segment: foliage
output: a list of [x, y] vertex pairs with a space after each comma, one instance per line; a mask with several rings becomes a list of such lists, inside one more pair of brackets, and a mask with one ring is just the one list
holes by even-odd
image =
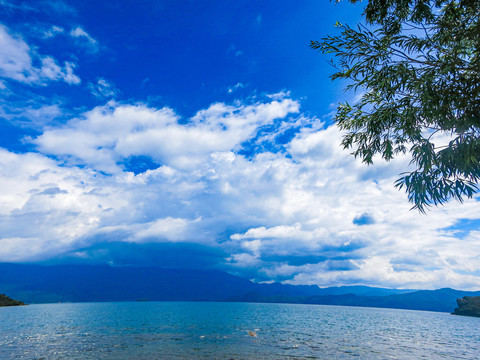
[[394, 186], [405, 189], [414, 207], [423, 212], [430, 206], [442, 204], [453, 198], [462, 202], [465, 197], [471, 198], [477, 191], [480, 171], [480, 0], [369, 0], [364, 12], [366, 23], [355, 28], [336, 23], [342, 34], [311, 42], [311, 47], [334, 55], [335, 60], [331, 60], [337, 71], [330, 78], [349, 80], [346, 89], [362, 91], [361, 99], [355, 104], [343, 103], [339, 105], [335, 120], [339, 127], [346, 132], [342, 144], [345, 148], [354, 148], [353, 154], [368, 164], [372, 163], [375, 155], [379, 154], [387, 161], [400, 153], [411, 152], [414, 171], [403, 173]]
[[21, 301], [15, 300], [9, 297], [4, 294], [0, 294], [0, 307], [3, 306], [11, 306], [26, 305]]
[[465, 296], [462, 298], [457, 299], [458, 308], [455, 308], [452, 314], [457, 315], [469, 316], [480, 317], [480, 296]]

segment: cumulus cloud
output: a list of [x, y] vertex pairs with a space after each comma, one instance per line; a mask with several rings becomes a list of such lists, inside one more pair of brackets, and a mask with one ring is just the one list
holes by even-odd
[[[136, 245], [195, 243], [224, 255], [216, 267], [260, 280], [271, 279], [297, 284], [339, 285], [356, 284], [411, 288], [452, 286], [466, 289], [480, 287], [480, 277], [477, 268], [480, 240], [479, 232], [466, 232], [460, 241], [456, 236], [454, 226], [461, 219], [478, 219], [478, 202], [473, 200], [461, 205], [453, 202], [431, 211], [426, 217], [412, 211], [404, 195], [393, 188], [394, 179], [408, 166], [408, 157], [367, 167], [340, 147], [342, 134], [336, 126], [325, 127], [318, 119], [308, 119], [312, 126], [297, 130], [281, 151], [261, 151], [247, 156], [241, 151], [262, 129], [277, 121], [283, 122], [274, 131], [290, 126], [307, 117], [300, 113], [298, 103], [284, 94], [253, 104], [213, 104], [188, 119], [182, 119], [170, 108], [156, 109], [143, 104], [124, 104], [113, 102], [97, 107], [60, 127], [47, 129], [33, 141], [40, 153], [17, 154], [4, 150], [0, 151], [0, 219], [2, 231], [0, 261], [20, 261], [50, 257], [83, 249], [82, 256], [90, 256], [98, 243], [123, 242]], [[156, 165], [134, 174], [118, 164], [132, 155], [153, 158]]]
[[56, 60], [49, 56], [43, 56], [37, 53], [21, 38], [12, 34], [5, 26], [0, 25], [0, 47], [2, 50], [0, 53], [0, 77], [28, 84], [32, 84], [43, 85], [49, 81], [63, 81], [69, 84], [78, 84], [82, 81], [74, 72], [75, 64], [71, 62], [65, 62], [63, 66], [59, 65]]
[[[87, 232], [95, 228], [98, 224], [102, 201], [97, 201], [87, 193], [94, 188], [87, 184], [92, 175], [87, 172], [73, 169], [62, 168], [52, 160], [41, 155], [32, 153], [20, 155], [0, 149], [0, 221], [2, 232], [0, 239], [0, 261], [11, 261], [36, 259], [43, 256], [51, 256], [64, 251], [77, 241]], [[104, 206], [111, 207], [107, 200]]]
[[105, 106], [98, 107], [87, 113], [81, 118], [70, 121], [65, 127], [46, 131], [34, 141], [42, 152], [62, 156], [67, 156], [77, 161], [81, 161], [99, 170], [113, 172], [120, 171], [119, 160], [136, 155], [145, 155], [171, 167], [186, 169], [204, 162], [214, 153], [236, 149], [245, 141], [254, 135], [259, 128], [287, 115], [298, 111], [298, 103], [289, 99], [262, 104], [234, 106], [218, 103], [200, 111], [186, 123], [180, 123], [177, 115], [169, 108], [155, 109], [142, 105], [124, 105], [110, 102]]

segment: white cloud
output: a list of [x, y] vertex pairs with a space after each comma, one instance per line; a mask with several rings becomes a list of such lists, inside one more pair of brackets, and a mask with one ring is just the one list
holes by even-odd
[[19, 115], [25, 117], [31, 121], [39, 124], [40, 125], [44, 125], [59, 116], [62, 115], [62, 111], [60, 107], [56, 104], [52, 105], [46, 105], [39, 107], [29, 107], [24, 109]]
[[118, 94], [118, 89], [111, 83], [105, 79], [103, 78], [99, 78], [96, 83], [90, 83], [89, 82], [88, 87], [92, 95], [99, 99], [111, 99], [115, 98]]
[[[56, 61], [52, 57], [39, 55], [20, 37], [12, 35], [5, 26], [0, 25], [0, 47], [2, 50], [0, 53], [0, 77], [10, 79], [29, 84], [43, 85], [49, 81], [63, 81], [69, 84], [78, 84], [82, 81], [73, 72], [75, 65], [70, 62], [65, 62], [63, 66], [58, 65]], [[41, 66], [35, 66], [33, 62], [39, 62]]]
[[59, 166], [52, 160], [38, 154], [16, 154], [0, 149], [0, 221], [2, 232], [0, 239], [0, 261], [8, 261], [25, 260], [54, 255], [64, 251], [74, 244], [81, 240], [82, 236], [97, 227], [103, 209], [118, 205], [118, 199], [112, 202], [107, 199], [89, 194], [95, 187], [90, 185], [93, 174], [88, 171], [83, 171], [73, 168], [66, 168]]
[[70, 31], [70, 35], [73, 37], [77, 39], [92, 52], [97, 52], [99, 49], [97, 40], [96, 40], [86, 32], [83, 28], [78, 26]]
[[0, 102], [0, 117], [5, 119], [18, 126], [25, 126], [29, 128], [35, 128], [41, 131], [47, 125], [51, 125], [56, 121], [66, 115], [63, 110], [60, 103], [45, 104], [52, 99], [47, 99], [40, 97], [37, 98], [32, 96], [27, 103], [23, 102], [8, 101], [8, 96], [5, 101]]
[[4, 77], [14, 79], [20, 81], [27, 82], [35, 75], [32, 70], [32, 60], [30, 56], [30, 50], [27, 44], [21, 39], [12, 37], [4, 26], [0, 26], [0, 47], [2, 48], [2, 52], [0, 52], [0, 75]]
[[[194, 242], [219, 248], [226, 252], [225, 264], [236, 271], [256, 271], [260, 277], [325, 286], [351, 283], [397, 287], [437, 288], [447, 286], [467, 289], [480, 287], [477, 261], [480, 254], [480, 232], [470, 231], [460, 240], [454, 230], [447, 229], [461, 219], [478, 219], [478, 202], [473, 200], [461, 205], [454, 202], [433, 210], [426, 216], [410, 210], [404, 194], [394, 189], [393, 181], [408, 164], [408, 158], [402, 157], [388, 164], [381, 163], [367, 167], [340, 147], [341, 134], [335, 126], [322, 128], [318, 119], [309, 119], [317, 125], [302, 130], [286, 146], [286, 153], [261, 152], [247, 158], [239, 153], [244, 144], [257, 136], [259, 129], [279, 119], [292, 124], [305, 116], [298, 114], [298, 104], [284, 95], [263, 103], [226, 105], [218, 103], [200, 111], [188, 121], [181, 121], [174, 111], [168, 108], [156, 109], [140, 104], [121, 104], [113, 102], [90, 111], [58, 128], [48, 129], [34, 141], [40, 152], [60, 157], [68, 162], [62, 163], [40, 154], [17, 154], [0, 150], [0, 217], [2, 232], [0, 261], [47, 257], [94, 243], [108, 234], [115, 234], [115, 240], [134, 242]], [[135, 175], [122, 169], [116, 162], [131, 155], [146, 155], [158, 160], [158, 168]], [[367, 212], [374, 221], [364, 226], [355, 225], [354, 219]], [[97, 171], [111, 171], [111, 176]]]
[[237, 84], [233, 86], [228, 88], [228, 93], [232, 93], [238, 89], [240, 88], [244, 88], [244, 84], [239, 82]]
[[193, 223], [201, 221], [201, 219], [192, 220], [179, 218], [165, 217], [167, 218], [161, 218], [147, 224], [142, 224], [141, 228], [135, 235], [135, 240], [146, 241], [165, 241], [165, 240], [173, 242], [180, 241], [184, 241], [191, 237], [193, 242], [195, 234], [189, 230], [189, 229]]
[[68, 156], [91, 165], [97, 169], [112, 172], [119, 171], [118, 161], [129, 156], [142, 155], [150, 156], [161, 163], [176, 168], [188, 168], [196, 166], [209, 158], [210, 154], [238, 148], [242, 143], [254, 135], [260, 126], [270, 124], [276, 119], [282, 118], [298, 111], [298, 104], [290, 99], [262, 104], [235, 107], [219, 103], [211, 105], [208, 109], [200, 111], [187, 123], [180, 125], [178, 116], [170, 109], [166, 108], [157, 110], [141, 105], [122, 105], [112, 102], [86, 113], [83, 118], [72, 120], [63, 128], [49, 130], [34, 141], [41, 151], [49, 154]]
[[70, 62], [65, 62], [64, 69], [57, 65], [56, 61], [50, 57], [45, 57], [41, 59], [42, 65], [40, 69], [40, 78], [47, 79], [52, 81], [56, 81], [63, 80], [70, 84], [79, 84], [81, 81], [77, 76], [73, 74], [74, 64]]
[[46, 38], [50, 38], [55, 37], [55, 36], [64, 32], [64, 28], [57, 26], [52, 26], [51, 28], [45, 31], [44, 30], [43, 37]]

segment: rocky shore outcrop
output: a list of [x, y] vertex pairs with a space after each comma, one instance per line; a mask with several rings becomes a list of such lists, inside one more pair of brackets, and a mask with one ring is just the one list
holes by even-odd
[[473, 297], [467, 296], [464, 297], [459, 299], [457, 299], [458, 308], [456, 308], [452, 314], [457, 315], [469, 316], [480, 317], [480, 296], [475, 296]]
[[0, 306], [11, 306], [26, 305], [21, 301], [15, 300], [9, 297], [4, 294], [0, 294]]

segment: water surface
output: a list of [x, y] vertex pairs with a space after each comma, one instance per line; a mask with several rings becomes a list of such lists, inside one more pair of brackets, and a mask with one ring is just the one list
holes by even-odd
[[461, 317], [443, 313], [401, 310], [314, 305], [227, 303], [188, 302], [132, 302], [128, 303], [96, 303], [50, 304], [0, 308], [0, 359], [224, 359], [451, 359], [477, 359], [480, 355], [480, 318]]

